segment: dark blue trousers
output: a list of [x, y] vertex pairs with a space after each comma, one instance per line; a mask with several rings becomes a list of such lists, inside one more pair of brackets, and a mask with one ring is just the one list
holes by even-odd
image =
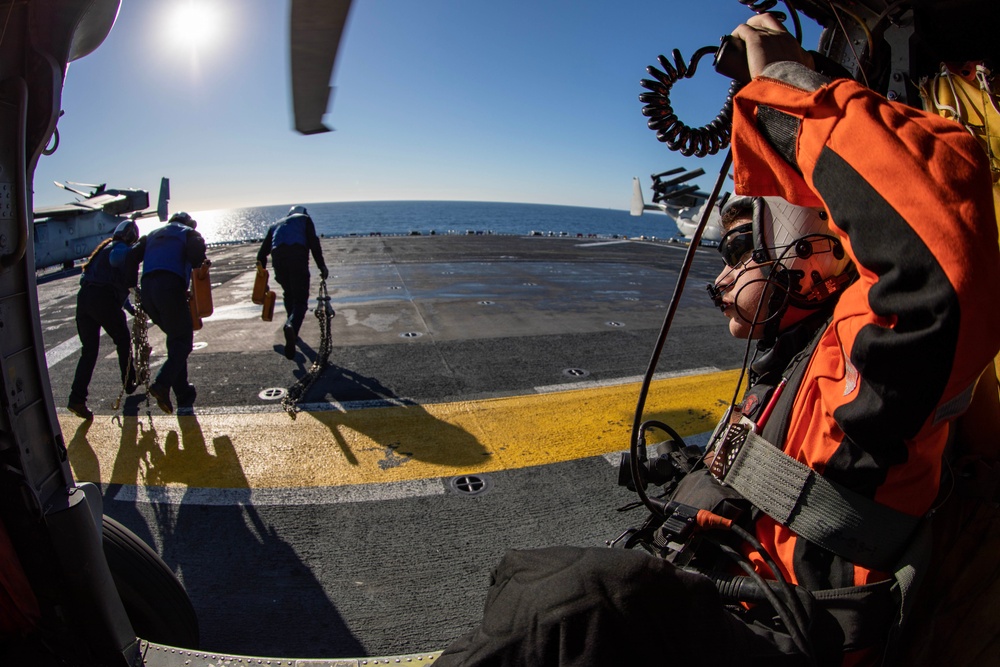
[[126, 374], [129, 370], [130, 334], [120, 300], [111, 286], [89, 283], [81, 286], [77, 299], [76, 322], [77, 330], [82, 346], [81, 355], [76, 369], [69, 399], [69, 403], [85, 403], [88, 395], [88, 389], [99, 355], [101, 328], [106, 331], [116, 346], [122, 382], [126, 381]]
[[287, 316], [285, 326], [292, 328], [297, 337], [308, 309], [310, 281], [308, 249], [303, 245], [294, 244], [277, 246], [272, 251], [274, 272], [276, 281], [280, 284], [283, 290], [283, 301]]
[[179, 404], [184, 405], [195, 391], [188, 381], [187, 359], [193, 348], [193, 327], [187, 293], [187, 286], [183, 278], [169, 271], [156, 271], [143, 275], [141, 281], [141, 292], [142, 306], [154, 324], [166, 334], [167, 359], [157, 374], [153, 386], [171, 388]]

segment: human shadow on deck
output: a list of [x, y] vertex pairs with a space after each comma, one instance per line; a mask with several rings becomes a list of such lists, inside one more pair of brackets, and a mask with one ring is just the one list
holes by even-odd
[[85, 481], [100, 482], [101, 478], [99, 459], [89, 442], [87, 435], [94, 422], [93, 420], [84, 420], [78, 426], [67, 445], [67, 455], [70, 461], [74, 478], [79, 481]]
[[[214, 436], [209, 446], [196, 416], [156, 417], [151, 429], [147, 418], [124, 417], [119, 452], [114, 464], [113, 481], [105, 493], [105, 511], [150, 544], [181, 579], [199, 617], [202, 650], [249, 655], [315, 657], [364, 655], [364, 650], [343, 619], [315, 574], [278, 530], [297, 530], [295, 521], [289, 521], [286, 507], [252, 505], [252, 492], [229, 435]], [[118, 499], [119, 492], [135, 484], [136, 499]]]
[[[376, 379], [330, 363], [300, 402], [304, 404], [328, 403], [334, 406], [332, 410], [312, 411], [307, 413], [329, 429], [335, 441], [350, 464], [358, 465], [359, 461], [349, 440], [352, 432], [362, 435], [385, 453], [379, 465], [382, 469], [395, 468], [413, 459], [425, 463], [456, 467], [478, 466], [489, 460], [491, 455], [473, 434], [460, 427], [437, 418], [416, 402], [399, 396]], [[300, 378], [308, 370], [304, 364], [295, 378]], [[356, 408], [379, 408], [374, 410]]]

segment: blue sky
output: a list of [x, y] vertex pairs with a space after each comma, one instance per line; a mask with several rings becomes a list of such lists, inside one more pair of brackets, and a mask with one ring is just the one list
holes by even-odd
[[[160, 176], [171, 177], [171, 210], [200, 210], [308, 202], [388, 200], [457, 200], [523, 202], [628, 209], [632, 176], [639, 176], [648, 196], [649, 174], [675, 167], [704, 168], [707, 174], [695, 182], [707, 191], [721, 166], [722, 158], [685, 158], [668, 150], [647, 127], [638, 98], [646, 67], [676, 47], [687, 60], [701, 46], [712, 45], [752, 14], [735, 0], [575, 2], [567, 0], [421, 0], [354, 0], [334, 74], [335, 91], [327, 122], [337, 131], [305, 137], [293, 132], [288, 87], [288, 0], [124, 0], [113, 31], [97, 51], [71, 64], [64, 89], [59, 150], [40, 159], [35, 173], [34, 206], [58, 204], [70, 200], [52, 181], [78, 181], [148, 189], [154, 199]], [[702, 60], [696, 77], [676, 83], [672, 98], [676, 112], [689, 125], [701, 125], [715, 118], [729, 83], [712, 70], [710, 56]], [[178, 10], [192, 2], [212, 11], [218, 19], [200, 34], [174, 23]], [[818, 27], [803, 15], [806, 48], [816, 47]]]

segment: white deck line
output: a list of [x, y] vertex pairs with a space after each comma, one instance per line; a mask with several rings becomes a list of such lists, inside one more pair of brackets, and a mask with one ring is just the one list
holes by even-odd
[[[297, 404], [300, 412], [313, 412], [330, 411], [345, 412], [355, 410], [419, 405], [418, 401], [405, 397], [342, 402], [335, 401], [306, 403]], [[276, 413], [284, 411], [278, 399], [270, 402], [251, 405], [233, 406], [197, 407], [193, 409], [177, 408], [175, 415], [218, 415], [241, 414]], [[609, 387], [642, 382], [643, 376], [631, 376], [603, 380], [585, 381], [532, 387], [532, 391], [538, 394], [557, 393], [563, 391]], [[718, 367], [701, 367], [691, 369], [653, 374], [653, 381], [720, 372]], [[152, 407], [153, 416], [163, 416], [156, 406]], [[146, 408], [140, 407], [139, 415], [144, 416]], [[57, 408], [57, 412], [68, 413], [64, 408]], [[474, 397], [468, 400], [481, 400]]]
[[72, 354], [81, 349], [82, 345], [78, 336], [75, 336], [57, 345], [48, 351], [45, 356], [47, 367], [50, 368]]
[[171, 505], [231, 506], [242, 505], [265, 506], [285, 506], [322, 505], [393, 500], [441, 495], [447, 491], [440, 477], [399, 482], [328, 487], [269, 488], [214, 488], [192, 487], [161, 487], [124, 485], [114, 496], [114, 500], [126, 502]]
[[[540, 394], [581, 389], [608, 387], [642, 382], [644, 376], [631, 376], [629, 377], [615, 378], [603, 380], [585, 381], [552, 385], [536, 386], [533, 391]], [[701, 367], [678, 371], [655, 373], [652, 380], [661, 380], [719, 372], [721, 369], [714, 367]]]

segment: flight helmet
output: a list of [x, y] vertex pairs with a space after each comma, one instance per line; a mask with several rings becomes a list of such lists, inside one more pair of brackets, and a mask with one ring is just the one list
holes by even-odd
[[113, 235], [113, 240], [125, 242], [128, 245], [134, 245], [138, 239], [139, 235], [138, 226], [134, 220], [126, 220], [118, 224]]
[[168, 223], [174, 223], [174, 222], [185, 225], [195, 230], [197, 224], [195, 220], [186, 212], [181, 211], [173, 214], [169, 219]]
[[739, 197], [731, 197], [722, 210], [723, 220], [728, 216], [751, 217], [751, 222], [731, 228], [720, 243], [719, 249], [728, 265], [734, 266], [739, 257], [751, 251], [755, 263], [771, 267], [770, 277], [787, 293], [788, 303], [801, 308], [818, 308], [848, 283], [852, 277], [851, 264], [840, 241], [831, 232], [827, 214], [822, 210], [794, 205], [779, 197]]
[[765, 261], [772, 261], [787, 274], [789, 294], [792, 304], [801, 307], [818, 307], [848, 283], [851, 276], [847, 271], [852, 265], [839, 239], [831, 233], [828, 216], [824, 210], [793, 205], [779, 197], [758, 197], [754, 203], [754, 224], [755, 246], [763, 251]]
[[288, 216], [297, 215], [308, 215], [307, 210], [304, 206], [298, 205], [294, 205], [289, 209]]

